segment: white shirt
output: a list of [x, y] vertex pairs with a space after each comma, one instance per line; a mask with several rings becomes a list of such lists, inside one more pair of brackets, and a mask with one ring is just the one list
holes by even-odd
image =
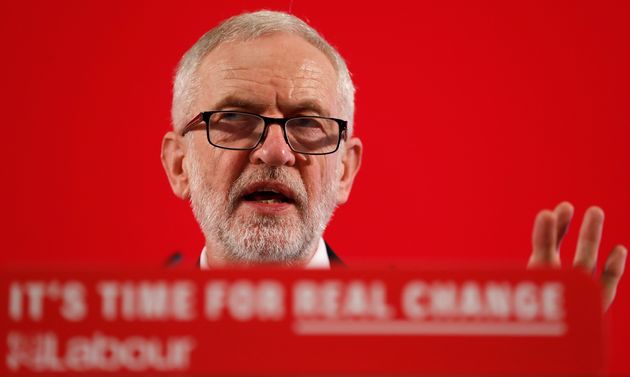
[[[320, 237], [317, 250], [309, 262], [305, 266], [306, 269], [330, 269], [330, 263], [324, 240]], [[206, 251], [205, 245], [201, 252], [200, 261], [200, 269], [206, 270], [211, 268], [209, 267]]]

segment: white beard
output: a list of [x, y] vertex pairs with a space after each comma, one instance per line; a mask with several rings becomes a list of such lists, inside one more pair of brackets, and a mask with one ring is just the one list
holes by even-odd
[[[287, 265], [304, 263], [324, 231], [336, 207], [336, 195], [338, 188], [339, 168], [335, 173], [322, 187], [319, 199], [309, 198], [302, 180], [291, 175], [286, 167], [271, 167], [264, 165], [254, 170], [245, 171], [233, 182], [227, 195], [211, 189], [211, 185], [207, 183], [212, 178], [203, 176], [197, 159], [194, 155], [189, 161], [191, 205], [196, 218], [207, 240], [218, 242], [223, 251], [221, 258], [227, 261], [245, 264], [268, 264], [279, 263]], [[275, 181], [287, 186], [294, 194], [294, 204], [298, 211], [298, 218], [292, 216], [254, 215], [246, 217], [234, 215], [246, 187], [262, 180]], [[213, 249], [206, 252], [212, 253]]]

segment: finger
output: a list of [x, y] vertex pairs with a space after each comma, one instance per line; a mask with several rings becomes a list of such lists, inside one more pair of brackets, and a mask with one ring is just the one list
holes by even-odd
[[528, 265], [529, 267], [544, 266], [560, 266], [560, 262], [556, 247], [557, 241], [556, 225], [557, 221], [554, 212], [547, 210], [540, 211], [535, 220], [532, 235], [532, 244], [533, 250]]
[[563, 239], [567, 232], [572, 218], [574, 213], [574, 207], [569, 202], [565, 201], [557, 205], [553, 211], [556, 216], [557, 220], [556, 228], [557, 230], [557, 243], [556, 247], [559, 249]]
[[604, 310], [607, 310], [614, 300], [616, 293], [618, 284], [624, 272], [628, 251], [624, 246], [618, 245], [613, 249], [608, 257], [603, 271], [601, 276], [602, 290], [602, 294]]
[[574, 260], [574, 266], [580, 268], [581, 268], [590, 273], [594, 272], [596, 266], [598, 251], [602, 233], [604, 218], [604, 212], [600, 207], [592, 206], [586, 212], [581, 227], [578, 239], [577, 248]]

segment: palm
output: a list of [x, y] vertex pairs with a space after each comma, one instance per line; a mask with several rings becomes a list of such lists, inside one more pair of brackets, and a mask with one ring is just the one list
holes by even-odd
[[[561, 202], [553, 211], [545, 210], [539, 212], [534, 223], [532, 238], [533, 250], [527, 266], [531, 268], [542, 267], [552, 267], [559, 268], [561, 264], [559, 251], [561, 242], [567, 231], [574, 212], [573, 206], [567, 202]], [[602, 235], [604, 216], [603, 210], [598, 207], [590, 207], [585, 213], [581, 227], [573, 263], [574, 268], [581, 269], [590, 274], [594, 274], [596, 269], [599, 247]], [[614, 299], [619, 281], [623, 275], [627, 253], [627, 249], [621, 245], [616, 245], [608, 256], [600, 277], [602, 287], [603, 309], [608, 309]]]

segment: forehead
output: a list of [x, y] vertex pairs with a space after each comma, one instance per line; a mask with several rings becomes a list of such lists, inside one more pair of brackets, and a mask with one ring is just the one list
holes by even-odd
[[249, 107], [260, 107], [261, 111], [270, 107], [291, 108], [307, 104], [311, 107], [319, 107], [322, 112], [332, 112], [337, 110], [337, 74], [329, 58], [321, 51], [301, 38], [288, 34], [282, 33], [261, 37], [253, 40], [229, 42], [220, 45], [205, 56], [198, 69], [200, 88], [197, 102], [198, 110], [208, 110], [207, 106], [218, 106], [227, 100], [244, 102]]

